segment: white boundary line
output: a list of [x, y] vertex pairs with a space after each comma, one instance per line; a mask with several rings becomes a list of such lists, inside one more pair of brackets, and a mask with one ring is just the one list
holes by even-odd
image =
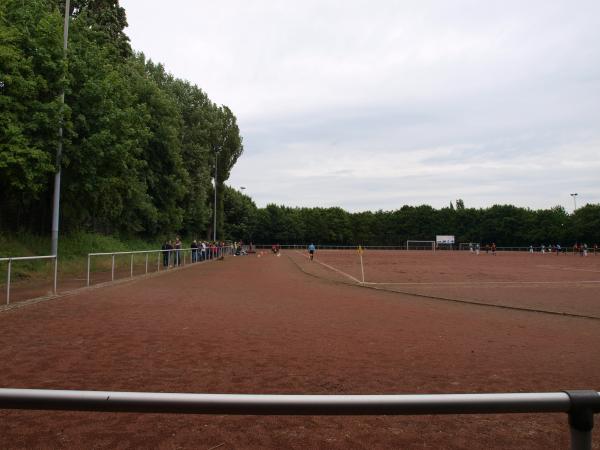
[[[358, 284], [363, 284], [361, 281], [354, 277], [342, 271], [331, 266], [316, 259], [313, 259], [313, 261], [321, 265], [342, 275], [347, 277], [352, 280]], [[304, 257], [308, 258], [309, 257], [305, 255], [299, 251], [296, 250], [295, 253], [297, 253], [303, 256]]]
[[480, 282], [366, 282], [363, 284], [372, 285], [429, 285], [433, 286], [444, 285], [458, 285], [475, 286], [484, 284], [487, 285], [503, 285], [541, 284], [563, 285], [568, 284], [600, 284], [600, 281], [482, 281]]

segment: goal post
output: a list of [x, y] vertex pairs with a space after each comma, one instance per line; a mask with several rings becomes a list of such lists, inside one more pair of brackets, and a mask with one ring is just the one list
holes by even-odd
[[412, 240], [407, 240], [406, 243], [406, 250], [420, 250], [435, 251], [436, 243], [435, 241]]
[[459, 250], [467, 250], [472, 251], [476, 250], [479, 245], [480, 247], [480, 243], [476, 242], [469, 242], [465, 243], [459, 243]]

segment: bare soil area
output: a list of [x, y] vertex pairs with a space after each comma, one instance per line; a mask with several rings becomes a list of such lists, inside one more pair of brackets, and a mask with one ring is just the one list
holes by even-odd
[[[214, 393], [385, 394], [558, 391], [564, 389], [600, 389], [600, 324], [598, 320], [457, 303], [393, 292], [362, 288], [340, 281], [349, 279], [292, 251], [277, 257], [269, 254], [230, 258], [116, 285], [81, 291], [76, 294], [0, 313], [0, 387]], [[569, 434], [566, 414], [542, 414], [437, 416], [283, 417], [94, 413], [0, 410], [0, 448], [151, 448], [172, 449], [295, 448], [302, 449], [443, 448], [460, 449], [487, 448], [568, 448]], [[429, 279], [421, 272], [417, 254], [404, 266], [408, 279], [422, 281]], [[581, 273], [555, 270], [557, 274], [577, 278]], [[594, 448], [600, 448], [600, 432], [594, 432]], [[492, 281], [504, 280], [504, 273], [488, 269], [497, 275]], [[540, 258], [540, 264], [558, 264]], [[433, 267], [428, 257], [422, 265]], [[461, 273], [453, 265], [446, 270]]]

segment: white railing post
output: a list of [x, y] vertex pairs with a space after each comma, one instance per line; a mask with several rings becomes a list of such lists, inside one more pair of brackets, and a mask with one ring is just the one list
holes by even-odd
[[90, 284], [90, 270], [91, 260], [91, 256], [92, 255], [88, 254], [87, 261], [87, 271], [86, 284], [89, 288]]
[[58, 259], [57, 255], [54, 255], [54, 277], [53, 290], [53, 294], [56, 295], [57, 293], [57, 283], [58, 263]]
[[157, 272], [160, 272], [160, 263], [161, 255], [164, 259], [164, 256], [162, 252], [160, 252], [158, 253], [157, 262]]
[[134, 277], [133, 276], [133, 267], [134, 257], [134, 253], [131, 254], [130, 272], [130, 278]]
[[148, 262], [149, 254], [150, 253], [146, 252], [145, 257], [145, 274], [149, 273], [148, 272]]
[[111, 273], [111, 281], [114, 281], [114, 277], [115, 259], [115, 254], [112, 254], [112, 258]]
[[6, 305], [9, 305], [10, 299], [10, 291], [11, 271], [11, 267], [12, 259], [10, 258], [8, 259], [7, 278], [7, 288], [6, 301]]

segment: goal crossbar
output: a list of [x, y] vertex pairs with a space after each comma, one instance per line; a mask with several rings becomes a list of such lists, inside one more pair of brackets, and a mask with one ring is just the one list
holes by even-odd
[[406, 250], [430, 250], [435, 251], [436, 246], [436, 242], [434, 241], [420, 240], [407, 240], [406, 243]]
[[463, 250], [474, 249], [481, 243], [477, 242], [462, 242], [464, 243], [459, 243], [459, 250]]

